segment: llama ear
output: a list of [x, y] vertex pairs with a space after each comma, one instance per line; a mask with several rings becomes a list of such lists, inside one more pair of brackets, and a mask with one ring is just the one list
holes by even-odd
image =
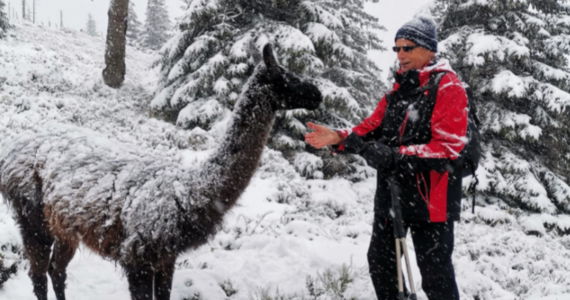
[[275, 57], [272, 44], [269, 43], [264, 46], [263, 53], [263, 59], [267, 68], [267, 70], [271, 76], [272, 77], [276, 77], [280, 74], [280, 70], [279, 65]]
[[254, 60], [254, 64], [257, 66], [262, 60], [262, 55], [258, 48], [252, 38], [249, 43], [249, 52], [251, 56], [252, 56]]

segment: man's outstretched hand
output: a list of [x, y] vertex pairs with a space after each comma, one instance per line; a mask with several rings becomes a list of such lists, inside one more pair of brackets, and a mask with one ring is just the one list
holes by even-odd
[[339, 135], [334, 131], [324, 126], [319, 125], [309, 122], [308, 121], [307, 126], [315, 131], [309, 133], [305, 135], [305, 141], [315, 148], [320, 149], [329, 145], [335, 145], [340, 143], [341, 139]]

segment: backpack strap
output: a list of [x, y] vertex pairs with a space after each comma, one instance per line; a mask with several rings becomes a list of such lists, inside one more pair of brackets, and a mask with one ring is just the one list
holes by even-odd
[[478, 186], [479, 182], [478, 178], [475, 171], [475, 166], [472, 162], [470, 165], [472, 176], [474, 180], [469, 186], [468, 191], [472, 196], [472, 213], [475, 214], [476, 194], [476, 187]]
[[430, 78], [426, 84], [424, 85], [426, 90], [428, 91], [428, 96], [431, 100], [435, 101], [436, 99], [440, 84], [441, 81], [444, 75], [445, 76], [448, 72], [446, 71], [440, 71], [436, 72], [433, 72], [430, 76]]
[[[468, 99], [469, 116], [475, 124], [478, 129], [481, 125], [480, 120], [477, 115], [477, 109], [474, 101], [473, 91], [470, 87], [466, 87], [466, 91]], [[476, 196], [476, 187], [478, 186], [479, 182], [478, 178], [475, 171], [476, 167], [472, 161], [469, 165], [471, 172], [472, 178], [475, 179], [471, 183], [468, 189], [468, 193], [472, 194], [472, 213], [475, 214]]]
[[468, 86], [465, 88], [468, 99], [468, 102], [469, 114], [475, 123], [475, 125], [479, 128], [481, 125], [480, 119], [478, 118], [476, 105], [475, 105], [474, 101], [470, 101], [474, 99], [475, 99], [473, 95], [473, 90]]

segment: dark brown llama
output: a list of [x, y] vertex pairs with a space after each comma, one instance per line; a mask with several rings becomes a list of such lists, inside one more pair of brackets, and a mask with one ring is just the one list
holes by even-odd
[[[33, 291], [39, 300], [47, 300], [47, 272], [51, 277], [57, 300], [65, 300], [66, 269], [80, 242], [104, 257], [118, 262], [125, 271], [132, 299], [169, 299], [176, 257], [183, 252], [194, 249], [206, 243], [221, 226], [224, 214], [234, 205], [248, 184], [258, 165], [277, 111], [283, 109], [316, 109], [322, 100], [319, 90], [313, 85], [279, 66], [274, 56], [271, 44], [263, 48], [263, 63], [259, 63], [235, 106], [233, 118], [219, 147], [206, 162], [194, 169], [186, 169], [175, 161], [138, 152], [135, 147], [118, 146], [95, 133], [73, 127], [65, 127], [61, 130], [18, 138], [0, 154], [0, 192], [14, 208], [21, 231], [26, 254], [30, 261], [29, 275], [33, 284]], [[258, 52], [253, 58], [262, 59]]]

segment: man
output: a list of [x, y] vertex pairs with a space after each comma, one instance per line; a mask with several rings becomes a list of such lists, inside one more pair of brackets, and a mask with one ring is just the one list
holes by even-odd
[[[418, 17], [404, 25], [396, 34], [394, 51], [398, 53], [400, 69], [395, 76], [396, 82], [392, 91], [383, 97], [373, 114], [351, 130], [333, 131], [325, 127], [309, 123], [309, 127], [316, 131], [306, 134], [306, 142], [319, 149], [332, 144], [338, 153], [357, 153], [367, 160], [368, 164], [378, 170], [378, 175], [373, 232], [368, 254], [370, 272], [374, 287], [379, 300], [395, 300], [398, 296], [395, 242], [392, 224], [390, 191], [386, 179], [390, 176], [394, 176], [399, 192], [403, 218], [406, 230], [410, 229], [414, 244], [418, 266], [422, 276], [422, 287], [430, 300], [449, 300], [460, 299], [452, 263], [452, 255], [454, 244], [454, 221], [459, 221], [461, 194], [461, 166], [454, 162], [465, 145], [468, 117], [466, 91], [446, 60], [438, 60], [435, 55], [438, 43], [435, 23], [427, 17]], [[436, 91], [438, 95], [429, 95], [430, 91]], [[437, 87], [436, 81], [441, 78]]]

